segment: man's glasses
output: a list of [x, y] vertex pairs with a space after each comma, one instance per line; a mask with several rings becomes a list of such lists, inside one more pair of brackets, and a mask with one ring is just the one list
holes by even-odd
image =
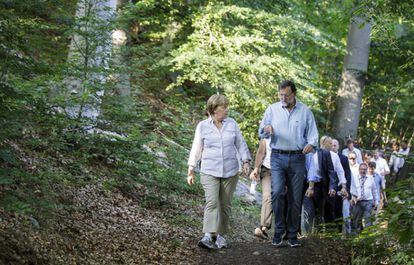
[[350, 157], [349, 160], [356, 160], [356, 158], [354, 157]]
[[284, 94], [278, 93], [279, 98], [282, 98], [280, 99], [285, 98], [289, 98], [293, 93], [293, 92], [289, 94]]

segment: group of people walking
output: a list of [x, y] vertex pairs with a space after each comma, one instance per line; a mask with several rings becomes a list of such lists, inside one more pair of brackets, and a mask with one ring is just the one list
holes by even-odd
[[[269, 106], [266, 110], [259, 126], [258, 134], [261, 140], [257, 151], [253, 170], [250, 174], [250, 179], [261, 181], [263, 195], [260, 224], [253, 232], [257, 236], [268, 240], [273, 216], [275, 225], [272, 245], [283, 246], [286, 239], [287, 244], [292, 247], [300, 247], [298, 236], [310, 233], [320, 224], [343, 220], [342, 232], [360, 231], [362, 218], [365, 226], [371, 225], [371, 213], [373, 209], [379, 209], [380, 201], [386, 202], [384, 176], [389, 174], [388, 164], [381, 156], [381, 152], [375, 152], [373, 157], [365, 156], [354, 146], [352, 140], [347, 141], [347, 148], [339, 153], [339, 141], [324, 135], [319, 141], [317, 126], [311, 110], [296, 99], [296, 86], [292, 81], [286, 80], [279, 84], [278, 91], [279, 101]], [[188, 162], [188, 184], [192, 185], [195, 180], [195, 169], [200, 165], [200, 181], [204, 190], [206, 204], [204, 210], [203, 231], [204, 235], [199, 242], [200, 247], [211, 249], [229, 247], [225, 236], [228, 231], [232, 197], [236, 187], [240, 165], [245, 176], [249, 173], [252, 159], [245, 141], [235, 120], [228, 117], [229, 102], [224, 95], [212, 95], [207, 103], [208, 118], [200, 122], [197, 126]], [[402, 162], [396, 154], [391, 163], [400, 166]]]

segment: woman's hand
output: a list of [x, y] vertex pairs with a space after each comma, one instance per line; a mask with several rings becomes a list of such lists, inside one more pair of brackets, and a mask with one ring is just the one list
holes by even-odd
[[335, 197], [336, 193], [336, 190], [334, 189], [330, 189], [328, 193], [330, 197]]
[[252, 180], [258, 180], [258, 168], [254, 168], [254, 169], [251, 173], [249, 177], [251, 181]]
[[190, 186], [194, 184], [195, 180], [195, 171], [193, 166], [189, 166], [188, 171], [188, 173], [187, 182]]

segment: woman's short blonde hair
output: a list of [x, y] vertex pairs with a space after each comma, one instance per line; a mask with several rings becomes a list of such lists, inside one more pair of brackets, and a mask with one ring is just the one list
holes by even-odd
[[216, 94], [210, 97], [207, 102], [207, 112], [209, 115], [213, 115], [215, 110], [220, 106], [226, 106], [226, 108], [229, 104], [229, 103], [228, 99], [223, 95], [220, 95]]

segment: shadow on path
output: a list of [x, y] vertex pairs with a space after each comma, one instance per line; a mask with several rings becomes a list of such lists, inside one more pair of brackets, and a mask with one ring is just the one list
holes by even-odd
[[219, 249], [209, 250], [199, 249], [200, 255], [199, 264], [234, 264], [238, 265], [251, 264], [274, 264], [289, 265], [312, 264], [350, 264], [350, 254], [343, 243], [330, 239], [309, 238], [301, 240], [302, 246], [298, 248], [292, 248], [286, 245], [282, 247], [273, 247], [270, 242], [235, 242], [227, 249]]

